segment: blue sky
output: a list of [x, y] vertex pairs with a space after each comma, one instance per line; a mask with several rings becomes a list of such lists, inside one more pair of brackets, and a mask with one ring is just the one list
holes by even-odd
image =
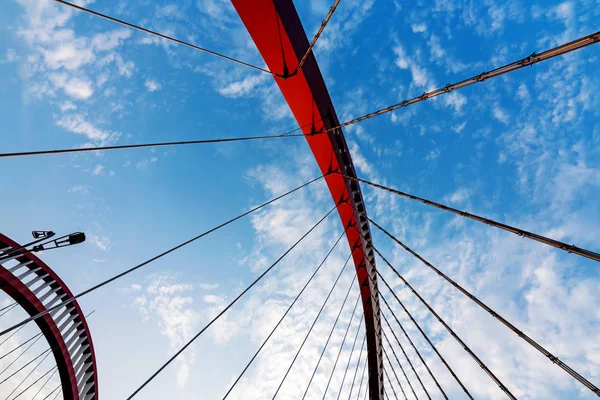
[[[593, 47], [352, 126], [344, 130], [359, 176], [594, 250], [599, 251], [600, 150], [598, 48]], [[297, 127], [271, 77], [41, 0], [4, 3], [0, 21], [0, 102], [1, 152], [282, 133]], [[302, 138], [260, 142], [132, 150], [1, 160], [0, 176], [4, 189], [1, 232], [25, 243], [31, 230], [86, 231], [88, 242], [43, 256], [76, 293], [318, 175], [318, 170], [306, 143]], [[599, 1], [373, 1], [343, 0], [314, 50], [339, 117], [343, 121], [598, 30]], [[84, 311], [97, 310], [89, 321], [96, 347], [102, 397], [124, 398], [243, 288], [331, 208], [332, 202], [322, 181], [278, 204], [205, 238], [81, 300]], [[363, 186], [369, 215], [575, 368], [594, 383], [600, 382], [598, 330], [600, 315], [599, 277], [594, 263]], [[331, 217], [257, 288], [138, 396], [144, 399], [220, 398], [341, 232], [338, 219]], [[591, 394], [375, 230], [374, 242], [519, 398], [592, 398]], [[87, 2], [91, 8], [262, 66], [260, 56], [229, 1], [200, 0], [176, 2]], [[274, 391], [348, 253], [346, 244], [338, 247], [283, 326], [232, 395], [236, 398], [261, 398]], [[503, 395], [379, 261], [379, 265], [477, 398], [502, 399]], [[285, 399], [303, 391], [353, 275], [347, 270], [280, 395]], [[331, 5], [326, 0], [295, 2], [307, 34], [312, 37]], [[320, 399], [344, 333], [338, 328], [308, 396]], [[422, 347], [441, 383], [452, 395], [461, 398], [461, 391], [431, 353]], [[339, 326], [347, 325], [354, 301], [348, 301]], [[330, 393], [336, 395], [342, 378], [336, 374]], [[19, 314], [3, 316], [2, 325], [19, 320]], [[405, 317], [401, 317], [420, 345], [425, 346]]]

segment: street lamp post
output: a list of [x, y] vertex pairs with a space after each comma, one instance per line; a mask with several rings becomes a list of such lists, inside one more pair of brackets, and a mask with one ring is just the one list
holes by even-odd
[[17, 257], [30, 252], [36, 252], [60, 248], [82, 243], [87, 239], [83, 232], [76, 232], [54, 239], [50, 239], [56, 234], [52, 231], [33, 231], [32, 235], [36, 240], [16, 248], [8, 250], [4, 255], [0, 257], [0, 263], [7, 260]]

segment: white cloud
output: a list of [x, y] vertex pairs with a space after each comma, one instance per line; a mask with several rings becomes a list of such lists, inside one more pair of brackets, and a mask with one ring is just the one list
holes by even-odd
[[495, 105], [492, 111], [493, 111], [493, 115], [495, 119], [499, 121], [505, 125], [508, 125], [510, 121], [510, 117], [508, 113], [502, 108], [498, 105]]
[[5, 58], [4, 59], [0, 61], [0, 64], [7, 63], [11, 63], [16, 61], [20, 59], [20, 58], [14, 49], [9, 49], [11, 48], [7, 49]]
[[160, 83], [156, 81], [151, 79], [147, 79], [145, 82], [145, 86], [146, 88], [149, 92], [153, 92], [161, 89], [161, 87], [162, 87]]
[[91, 44], [93, 48], [99, 51], [108, 51], [113, 50], [118, 47], [124, 44], [124, 41], [131, 36], [131, 29], [121, 29], [113, 31], [101, 33], [94, 35], [91, 39]]
[[114, 142], [119, 136], [119, 134], [114, 132], [103, 130], [96, 127], [93, 124], [86, 120], [86, 116], [83, 114], [68, 114], [61, 117], [56, 123], [59, 126], [70, 132], [86, 136], [91, 141], [102, 143]]
[[122, 57], [120, 55], [116, 55], [115, 57], [115, 61], [118, 69], [119, 74], [128, 78], [132, 76], [135, 68], [135, 65], [133, 61], [124, 61]]
[[62, 113], [63, 112], [70, 111], [78, 109], [77, 108], [77, 106], [71, 101], [67, 100], [59, 104], [59, 107]]
[[252, 91], [258, 86], [266, 82], [268, 77], [266, 74], [258, 74], [256, 75], [250, 75], [239, 81], [232, 82], [221, 88], [218, 88], [218, 92], [223, 96], [235, 98], [246, 95]]
[[74, 98], [82, 100], [88, 99], [93, 93], [91, 82], [78, 78], [71, 78], [68, 82], [63, 88], [66, 94]]
[[104, 166], [97, 164], [94, 168], [92, 172], [92, 174], [96, 176], [101, 174], [104, 169]]
[[427, 31], [427, 25], [424, 23], [420, 23], [416, 24], [412, 24], [411, 27], [413, 33], [421, 33]]
[[68, 189], [68, 192], [73, 193], [80, 193], [84, 195], [90, 194], [89, 193], [92, 187], [89, 185], [78, 185]]
[[88, 241], [93, 244], [97, 246], [100, 250], [104, 251], [108, 251], [110, 249], [111, 245], [111, 241], [109, 237], [101, 235], [88, 235]]
[[424, 158], [425, 161], [433, 161], [437, 159], [440, 155], [441, 154], [441, 150], [439, 148], [435, 148], [428, 152]]

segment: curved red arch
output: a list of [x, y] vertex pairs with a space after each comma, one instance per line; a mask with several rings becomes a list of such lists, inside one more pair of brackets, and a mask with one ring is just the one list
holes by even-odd
[[[63, 395], [66, 400], [81, 400], [98, 399], [98, 387], [96, 362], [94, 348], [88, 325], [84, 315], [77, 301], [73, 301], [63, 308], [59, 308], [58, 312], [47, 314], [35, 321], [48, 342], [56, 361], [63, 390]], [[41, 295], [45, 289], [37, 294], [35, 287], [26, 283], [13, 273], [26, 268], [35, 276], [39, 277], [39, 281], [64, 299], [73, 297], [73, 293], [56, 273], [46, 264], [30, 252], [15, 258], [18, 263], [22, 263], [23, 267], [11, 271], [0, 264], [0, 288], [10, 296], [31, 316], [47, 310]], [[21, 247], [18, 243], [0, 233], [0, 249], [7, 249]], [[67, 314], [60, 325], [55, 320], [55, 316], [60, 315], [60, 310]], [[81, 367], [78, 375], [75, 362], [79, 356]], [[87, 346], [80, 355], [76, 352]], [[81, 324], [81, 328], [77, 329], [77, 324]], [[65, 332], [71, 332], [65, 337]], [[68, 347], [73, 340], [73, 346]], [[76, 329], [71, 329], [74, 324]], [[85, 375], [90, 375], [86, 380]], [[50, 295], [49, 300], [54, 299]]]
[[[345, 178], [339, 174], [329, 174], [325, 178], [341, 219], [351, 249], [361, 291], [366, 331], [369, 367], [370, 399], [383, 399], [383, 385], [381, 345], [381, 328], [379, 322], [379, 302], [370, 232], [360, 188], [356, 181]], [[291, 0], [231, 0], [270, 70], [283, 75], [293, 72], [308, 48], [309, 43], [295, 8]], [[274, 77], [296, 120], [305, 135], [326, 130], [339, 125], [335, 110], [315, 58], [312, 52], [297, 75], [285, 79]], [[349, 176], [356, 176], [350, 155], [342, 131], [338, 129], [327, 133], [305, 137], [323, 174], [337, 171]]]

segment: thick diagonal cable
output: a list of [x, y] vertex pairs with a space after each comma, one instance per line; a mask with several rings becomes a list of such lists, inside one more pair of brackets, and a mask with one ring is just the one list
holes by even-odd
[[361, 330], [362, 323], [359, 323], [355, 337], [353, 343], [349, 356], [348, 360], [343, 377], [338, 393], [336, 400], [339, 400], [345, 381], [346, 376], [351, 362], [358, 335]]
[[[360, 399], [360, 395], [362, 391], [363, 383], [365, 376], [365, 375], [367, 368], [366, 368], [368, 364], [368, 353], [365, 360], [365, 361], [363, 364], [363, 369], [361, 374], [361, 378], [359, 386], [359, 390], [357, 395], [357, 399]], [[367, 380], [367, 384], [368, 386], [368, 382]]]
[[336, 327], [343, 310], [352, 288], [353, 288], [355, 283], [355, 279], [353, 279], [350, 284], [342, 304], [334, 322], [324, 346], [321, 352], [310, 379], [305, 390], [303, 395], [302, 400], [304, 400], [307, 394], [313, 380], [320, 365], [320, 363], [325, 353], [331, 338]]
[[314, 37], [308, 48], [299, 62], [295, 70], [291, 76], [296, 75], [303, 66], [306, 61], [308, 57], [312, 52], [315, 45], [326, 26], [333, 15], [336, 9], [340, 2], [340, 0], [335, 0], [333, 4], [325, 18], [322, 22], [320, 27]]
[[[399, 339], [390, 325], [387, 319], [383, 313], [380, 314], [384, 317], [384, 322], [386, 322], [387, 326], [391, 332], [399, 347], [408, 363], [410, 367], [417, 379], [421, 387], [425, 393], [428, 399], [431, 400], [431, 397], [428, 392], [420, 377], [415, 368]], [[394, 353], [394, 357], [396, 352], [386, 336], [386, 340], [388, 340], [388, 344]], [[385, 331], [382, 330], [384, 336], [385, 338]]]
[[103, 14], [81, 6], [62, 0], [53, 0], [56, 2], [75, 9], [128, 27], [177, 43], [194, 49], [226, 60], [275, 76], [284, 77], [283, 75], [279, 74], [246, 62], [234, 58], [193, 44], [179, 39], [174, 38], [169, 36], [119, 19]]
[[10, 393], [5, 399], [9, 399], [12, 394], [28, 379], [33, 373], [43, 362], [51, 353], [47, 353], [34, 367], [21, 381]]
[[543, 347], [488, 306], [441, 271], [386, 230], [376, 223], [367, 217], [371, 223], [384, 233], [395, 242], [420, 261], [461, 292], [464, 295], [486, 311], [492, 316], [545, 356], [551, 361], [556, 364], [564, 370], [570, 375], [598, 396], [600, 396], [600, 391], [597, 387]]
[[329, 291], [323, 303], [311, 325], [302, 342], [300, 346], [294, 356], [279, 385], [271, 399], [275, 399], [280, 390], [284, 383], [296, 360], [304, 346], [324, 309], [328, 302], [337, 284], [348, 264], [353, 254], [350, 254], [345, 262], [338, 275], [333, 285]]
[[55, 373], [58, 368], [59, 367], [55, 366], [43, 374], [26, 388], [14, 397], [11, 399], [14, 400], [18, 398], [26, 392], [32, 387], [40, 381], [47, 375], [54, 371]]
[[445, 205], [403, 192], [399, 190], [368, 181], [360, 178], [343, 175], [345, 177], [389, 192], [409, 199], [418, 201], [422, 203], [460, 216], [465, 217], [478, 222], [513, 233], [519, 236], [527, 238], [544, 244], [553, 247], [596, 261], [600, 262], [600, 254], [572, 245], [534, 233], [527, 231], [474, 214], [453, 208]]
[[176, 141], [132, 144], [126, 145], [101, 146], [93, 147], [88, 147], [61, 149], [32, 151], [20, 152], [0, 153], [0, 158], [47, 155], [52, 154], [81, 153], [99, 151], [107, 151], [114, 150], [172, 146], [209, 144], [238, 142], [245, 141], [253, 141], [267, 139], [272, 139], [289, 138], [311, 136], [321, 133], [317, 132], [313, 134], [297, 134], [289, 133], [277, 135], [267, 135], [243, 137], [227, 138], [207, 139], [184, 141]]
[[393, 386], [386, 369], [385, 370], [385, 366], [383, 369], [385, 377], [386, 377], [388, 382], [388, 386], [392, 389], [392, 392], [394, 396], [395, 400], [398, 400], [398, 397], [396, 392], [394, 386]]
[[258, 356], [260, 352], [268, 342], [278, 328], [283, 322], [286, 317], [316, 275], [329, 257], [340, 241], [345, 236], [346, 230], [339, 237], [320, 263], [316, 269], [311, 275], [300, 291], [288, 307], [282, 316], [254, 354], [223, 397], [223, 400], [227, 398], [253, 362]]
[[0, 315], [1, 318], [3, 316], [14, 309], [18, 304], [16, 302], [12, 304], [6, 307], [4, 307], [1, 311], [3, 312]]
[[[389, 262], [377, 249], [375, 246], [372, 246], [373, 249], [404, 284], [421, 302], [430, 312], [444, 327], [457, 342], [469, 355], [486, 373], [510, 399], [515, 400], [517, 399], [510, 391], [490, 369], [486, 365], [468, 346], [440, 316], [420, 295]], [[380, 272], [376, 270], [379, 277], [386, 283], [385, 279]]]
[[155, 372], [134, 391], [127, 399], [128, 400], [132, 399], [134, 397], [157, 376], [172, 362], [182, 353], [216, 321], [230, 309], [241, 298], [265, 276], [288, 254], [310, 234], [315, 229], [335, 210], [337, 209], [337, 203], [333, 208], [326, 213], [315, 225], [306, 232], [290, 247], [273, 263], [264, 271], [248, 286], [240, 293], [206, 325], [183, 346], [171, 357]]
[[44, 388], [49, 382], [56, 373], [58, 370], [58, 368], [57, 367], [54, 371], [43, 384], [34, 395], [31, 400], [35, 400], [35, 399], [37, 396]]
[[52, 312], [72, 302], [77, 299], [94, 291], [153, 262], [199, 239], [224, 227], [256, 211], [301, 189], [323, 178], [323, 175], [300, 186], [274, 198], [239, 215], [188, 240], [173, 247], [135, 266], [112, 277], [74, 296], [24, 320], [0, 332], [0, 336], [5, 334], [27, 323]]
[[10, 335], [1, 342], [0, 341], [0, 346], [1, 346], [9, 340], [21, 330], [26, 326], [23, 325], [18, 329], [11, 333], [11, 335]]
[[[433, 380], [436, 384], [445, 399], [448, 399], [448, 397], [435, 377], [419, 351], [416, 347], [408, 334], [402, 325], [392, 309], [389, 305], [387, 301], [380, 292], [380, 296], [384, 302], [387, 308], [390, 312], [396, 321], [398, 325], [409, 342], [417, 355]], [[384, 319], [386, 323], [390, 326], [387, 317], [382, 313]], [[396, 336], [393, 329], [390, 327], [391, 332]]]
[[[401, 371], [405, 378], [416, 400], [417, 399], [418, 400], [418, 397], [414, 388], [405, 371], [395, 351], [385, 333], [385, 330], [381, 330], [388, 347], [392, 350], [392, 353], [397, 363], [401, 370]], [[388, 358], [389, 363], [389, 359], [384, 348], [385, 357]], [[392, 365], [390, 361], [390, 367]]]
[[413, 98], [367, 114], [340, 124], [326, 130], [325, 132], [333, 131], [371, 118], [433, 98], [476, 83], [480, 82], [544, 61], [588, 46], [597, 43], [600, 39], [600, 31], [553, 48], [549, 49], [538, 54], [534, 53], [529, 56], [494, 69], [474, 76], [453, 84], [449, 84], [444, 87], [433, 90]]
[[[406, 400], [408, 400], [406, 393], [400, 380], [390, 360], [386, 350], [384, 347], [383, 352], [385, 357], [391, 369], [400, 388], [405, 399]], [[402, 370], [402, 365], [398, 363], [398, 364]]]
[[[358, 305], [361, 298], [360, 292], [357, 297], [353, 311], [351, 315], [341, 344], [333, 366], [332, 370], [325, 389], [323, 393], [323, 400], [325, 399], [327, 392], [332, 380], [335, 370], [343, 349], [352, 321]], [[360, 326], [360, 321], [359, 324]]]
[[[0, 311], [0, 312], [3, 311], [8, 308], [15, 307], [18, 303], [16, 302], [14, 302], [6, 306], [1, 308]], [[11, 251], [9, 250], [8, 250], [9, 252]], [[6, 256], [6, 253], [5, 254]]]
[[[364, 346], [366, 342], [366, 334], [363, 339], [363, 342], [359, 354], [354, 374], [348, 398], [348, 400], [350, 400], [352, 395], [356, 378], [359, 368], [361, 361], [362, 354], [364, 350]], [[366, 363], [366, 358], [365, 361]]]

